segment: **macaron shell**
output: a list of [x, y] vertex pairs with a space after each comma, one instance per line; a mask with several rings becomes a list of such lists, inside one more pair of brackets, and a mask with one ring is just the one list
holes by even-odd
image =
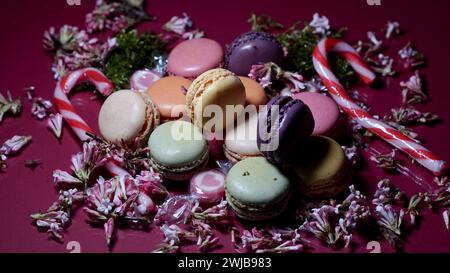
[[330, 136], [334, 134], [334, 130], [337, 126], [339, 120], [340, 114], [337, 104], [330, 98], [324, 95], [318, 93], [306, 92], [298, 93], [293, 95], [294, 98], [303, 101], [310, 109], [314, 118], [315, 124], [314, 128], [313, 135], [323, 135]]
[[[289, 96], [280, 96], [272, 99], [260, 114], [258, 124], [258, 132], [263, 132], [257, 135], [258, 146], [261, 152], [272, 162], [280, 164], [288, 164], [295, 159], [299, 148], [303, 146], [305, 140], [309, 138], [314, 128], [314, 120], [310, 110], [302, 101], [296, 100]], [[279, 123], [271, 122], [272, 109], [278, 108], [279, 114]]]
[[265, 105], [266, 104], [268, 99], [265, 91], [263, 87], [257, 82], [247, 77], [239, 76], [239, 77], [245, 88], [246, 98], [246, 104], [249, 105], [253, 105], [259, 108], [261, 105]]
[[243, 115], [238, 116], [238, 121], [237, 125], [227, 131], [225, 138], [225, 144], [227, 149], [234, 153], [236, 153], [249, 156], [254, 155], [260, 155], [257, 143], [257, 134], [258, 114], [254, 113], [247, 118]]
[[264, 157], [252, 157], [243, 160], [234, 165], [230, 170], [226, 179], [226, 190], [228, 194], [241, 203], [246, 204], [260, 206], [268, 206], [271, 204], [279, 202], [282, 199], [287, 196], [290, 190], [290, 183], [287, 177], [283, 175], [277, 167], [271, 164]]
[[[213, 69], [204, 73], [194, 80], [189, 89], [186, 98], [186, 103], [187, 111], [191, 118], [197, 126], [207, 131], [215, 132], [223, 130], [227, 124], [233, 122], [238, 115], [242, 112], [245, 104], [245, 89], [240, 79], [231, 72], [224, 69]], [[212, 117], [208, 117], [208, 110], [213, 110], [222, 111], [217, 115], [212, 114]], [[239, 106], [243, 106], [237, 109], [233, 107], [229, 110], [229, 106]]]
[[342, 149], [337, 142], [330, 138], [322, 136], [314, 136], [308, 142], [307, 149], [303, 150], [299, 156], [299, 160], [294, 168], [297, 174], [302, 179], [298, 185], [301, 194], [309, 198], [330, 198], [335, 196], [344, 191], [350, 183], [351, 177], [351, 166]]
[[126, 142], [132, 141], [136, 137], [138, 137], [146, 121], [146, 105], [139, 93], [128, 90], [120, 90], [110, 95], [105, 101], [102, 106], [99, 114], [98, 123], [101, 135], [107, 140], [115, 143], [120, 144], [122, 140]]
[[188, 122], [182, 121], [172, 121], [163, 124], [156, 128], [150, 136], [148, 143], [151, 158], [160, 164], [169, 167], [181, 167], [188, 165], [201, 159], [207, 151], [207, 143], [200, 130]]
[[188, 89], [192, 82], [189, 80], [182, 77], [168, 76], [161, 79], [157, 81], [147, 89], [147, 94], [151, 97], [152, 101], [156, 104], [160, 113], [161, 117], [164, 121], [176, 119], [182, 116], [185, 111], [185, 106], [186, 96], [182, 91], [182, 87]]
[[281, 46], [274, 36], [268, 33], [251, 31], [243, 34], [233, 41], [227, 51], [226, 56], [225, 68], [226, 68], [240, 76], [247, 76], [251, 70], [251, 66], [260, 63], [273, 62], [279, 65], [282, 65], [284, 60], [284, 52]]
[[188, 78], [194, 78], [206, 71], [220, 66], [223, 60], [224, 53], [220, 44], [213, 40], [205, 38], [198, 38], [185, 41], [177, 45], [170, 53], [168, 57], [168, 70], [171, 74]]

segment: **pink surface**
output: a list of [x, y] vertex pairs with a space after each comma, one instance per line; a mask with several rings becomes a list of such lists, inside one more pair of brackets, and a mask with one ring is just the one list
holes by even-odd
[[[46, 128], [45, 123], [31, 118], [30, 105], [23, 94], [22, 88], [32, 85], [36, 86], [38, 95], [50, 99], [55, 85], [50, 69], [51, 59], [42, 51], [42, 33], [51, 26], [59, 27], [64, 24], [83, 26], [85, 12], [91, 11], [95, 1], [81, 1], [82, 6], [69, 6], [63, 1], [42, 0], [38, 1], [17, 0], [5, 2], [0, 10], [0, 24], [3, 41], [0, 45], [0, 93], [10, 89], [14, 97], [21, 96], [25, 108], [19, 118], [6, 118], [0, 126], [0, 143], [16, 134], [33, 136], [33, 142], [17, 156], [8, 160], [8, 168], [0, 176], [0, 203], [2, 210], [0, 217], [0, 252], [70, 252], [65, 248], [70, 241], [80, 242], [82, 252], [108, 252], [103, 236], [103, 230], [86, 224], [86, 214], [80, 210], [76, 211], [71, 225], [62, 245], [49, 240], [46, 234], [37, 232], [35, 227], [31, 225], [29, 214], [48, 207], [55, 199], [57, 194], [53, 186], [52, 173], [54, 169], [69, 170], [70, 156], [80, 150], [80, 145], [76, 136], [65, 125], [60, 142]], [[349, 30], [345, 39], [353, 43], [359, 39], [365, 39], [367, 30], [379, 31], [388, 20], [398, 20], [405, 31], [404, 35], [390, 42], [392, 48], [387, 52], [392, 56], [409, 41], [413, 41], [418, 49], [428, 57], [428, 67], [420, 72], [425, 73], [431, 102], [418, 108], [423, 111], [432, 111], [445, 121], [431, 128], [423, 126], [415, 128], [428, 148], [450, 163], [450, 146], [448, 142], [450, 113], [448, 109], [448, 72], [450, 40], [450, 17], [450, 2], [409, 0], [383, 1], [381, 6], [368, 6], [364, 0], [345, 1], [323, 0], [281, 0], [277, 1], [257, 0], [216, 2], [211, 7], [211, 1], [204, 0], [188, 1], [151, 0], [148, 6], [149, 12], [158, 16], [159, 21], [142, 25], [141, 30], [157, 30], [174, 15], [187, 12], [195, 22], [210, 37], [225, 45], [238, 35], [250, 29], [247, 20], [251, 12], [270, 14], [276, 19], [287, 25], [297, 20], [309, 21], [316, 11], [328, 16], [335, 27], [347, 26]], [[420, 229], [411, 231], [406, 241], [405, 252], [450, 252], [450, 233], [445, 229], [440, 213], [425, 211]], [[390, 108], [400, 105], [401, 97], [398, 83], [412, 75], [406, 72], [397, 78], [387, 80], [383, 89], [377, 90], [364, 86], [353, 87], [366, 96], [373, 113], [382, 116], [389, 113]], [[161, 242], [162, 236], [156, 227], [146, 231], [120, 229], [117, 234], [118, 239], [113, 252], [150, 252]], [[391, 178], [393, 183], [410, 195], [422, 189], [407, 178], [399, 175], [387, 175], [368, 160], [364, 168], [355, 179], [358, 187], [369, 196], [373, 194], [378, 180], [385, 177]], [[90, 101], [91, 92], [82, 92], [71, 96], [73, 104], [97, 133], [96, 121], [101, 101]], [[218, 233], [223, 246], [216, 251], [233, 252], [229, 235]], [[33, 171], [23, 167], [25, 160], [40, 158], [43, 164]], [[368, 252], [365, 240], [356, 235], [356, 252]], [[432, 176], [421, 167], [411, 167], [417, 175], [431, 182]], [[375, 141], [373, 146], [385, 153], [389, 148], [383, 141]], [[382, 241], [381, 252], [391, 252], [392, 248]], [[331, 251], [317, 244], [314, 252]], [[409, 158], [400, 156], [406, 166], [411, 166]], [[186, 247], [184, 251], [196, 251], [196, 247]]]
[[168, 59], [168, 69], [169, 73], [179, 76], [182, 76], [188, 78], [193, 78], [210, 69], [218, 67], [222, 61], [223, 57], [223, 50], [220, 44], [213, 40], [205, 38], [199, 38], [185, 41], [177, 45], [170, 53]]
[[321, 94], [317, 93], [311, 93], [306, 92], [302, 93], [294, 94], [293, 97], [302, 101], [309, 107], [312, 113], [314, 120], [315, 124], [314, 128], [313, 135], [329, 135], [333, 133], [331, 131], [338, 121], [339, 117], [339, 110], [337, 104], [330, 98]]

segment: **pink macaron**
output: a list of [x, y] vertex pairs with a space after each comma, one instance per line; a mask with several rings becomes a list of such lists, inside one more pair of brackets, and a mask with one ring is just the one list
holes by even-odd
[[314, 129], [312, 135], [320, 135], [327, 136], [333, 138], [339, 137], [340, 133], [340, 112], [338, 107], [336, 103], [332, 99], [325, 95], [319, 93], [305, 92], [293, 94], [293, 97], [302, 101], [309, 107], [312, 113], [315, 123]]
[[210, 170], [201, 172], [192, 177], [190, 181], [190, 194], [198, 198], [201, 203], [211, 204], [220, 202], [224, 198], [225, 192], [224, 186], [225, 184], [225, 175], [221, 172], [217, 170]]
[[198, 38], [185, 41], [177, 45], [170, 53], [168, 57], [168, 64], [167, 68], [169, 73], [172, 75], [184, 77], [192, 80], [204, 72], [211, 69], [220, 67], [223, 61], [224, 54], [222, 46], [217, 42], [211, 39], [203, 38]]

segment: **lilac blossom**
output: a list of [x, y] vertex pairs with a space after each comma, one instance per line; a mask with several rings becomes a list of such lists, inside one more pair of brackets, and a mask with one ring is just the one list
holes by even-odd
[[368, 61], [371, 65], [374, 71], [382, 75], [383, 76], [393, 76], [397, 73], [396, 72], [393, 67], [394, 62], [393, 58], [392, 58], [381, 53], [380, 52], [377, 56], [377, 61], [370, 59]]
[[414, 69], [421, 66], [425, 64], [425, 59], [424, 55], [419, 52], [414, 48], [410, 42], [403, 47], [403, 48], [399, 50], [398, 55], [399, 53], [400, 58], [403, 62], [403, 65], [405, 69]]
[[438, 116], [428, 112], [424, 113], [423, 113], [416, 109], [409, 107], [402, 107], [398, 108], [392, 108], [391, 111], [392, 115], [386, 118], [390, 119], [394, 120], [393, 121], [403, 125], [408, 124], [427, 124], [439, 120]]
[[420, 103], [425, 102], [429, 99], [428, 98], [423, 89], [423, 87], [421, 77], [418, 71], [416, 71], [414, 75], [410, 77], [408, 81], [404, 81], [400, 82], [400, 84], [402, 95], [402, 100], [403, 104], [408, 105], [416, 104]]
[[390, 39], [394, 37], [395, 35], [399, 35], [401, 32], [400, 28], [400, 24], [396, 21], [389, 21], [386, 23], [385, 32], [385, 37], [386, 39]]
[[322, 36], [326, 36], [329, 34], [330, 30], [330, 24], [329, 19], [325, 16], [321, 16], [317, 13], [314, 13], [312, 21], [309, 24], [309, 25], [313, 30], [314, 33], [319, 34]]
[[47, 120], [47, 126], [59, 140], [60, 136], [61, 138], [62, 126], [62, 122], [63, 116], [59, 113], [55, 113], [57, 114], [50, 114]]
[[163, 29], [170, 32], [173, 32], [179, 35], [183, 35], [189, 29], [193, 26], [193, 23], [189, 16], [185, 13], [182, 13], [182, 16], [173, 16], [168, 22], [163, 25]]
[[323, 205], [322, 207], [312, 209], [311, 215], [303, 224], [299, 229], [314, 236], [331, 247], [338, 247], [342, 242], [346, 248], [348, 247], [352, 238], [352, 233], [359, 221], [367, 218], [370, 214], [370, 209], [364, 205], [366, 199], [353, 185], [349, 187], [350, 193], [348, 197], [340, 204], [338, 204], [334, 201], [330, 202], [330, 205]]
[[3, 96], [0, 92], [0, 123], [1, 123], [5, 114], [10, 114], [14, 116], [18, 115], [21, 111], [22, 107], [22, 104], [20, 98], [14, 99], [12, 97], [10, 91], [7, 91], [7, 97]]
[[50, 111], [50, 110], [53, 106], [53, 105], [50, 100], [46, 100], [40, 97], [34, 97], [33, 100], [32, 105], [31, 112], [33, 116], [40, 120], [42, 120], [49, 115]]
[[378, 187], [375, 193], [374, 192], [374, 197], [372, 201], [372, 204], [377, 205], [381, 205], [390, 204], [399, 199], [402, 195], [402, 193], [397, 189], [392, 187], [392, 186], [389, 179], [383, 179], [378, 182], [377, 187]]
[[248, 76], [253, 79], [259, 82], [263, 88], [270, 88], [274, 81], [281, 81], [288, 88], [290, 92], [294, 93], [302, 91], [306, 89], [303, 76], [297, 73], [282, 70], [279, 66], [272, 62], [267, 62], [269, 63], [253, 65], [250, 72]]
[[358, 153], [358, 149], [356, 145], [351, 145], [353, 146], [341, 146], [347, 158], [352, 164], [354, 166], [358, 163], [359, 157]]
[[384, 237], [393, 245], [398, 246], [401, 242], [402, 228], [403, 218], [405, 214], [404, 210], [400, 210], [398, 213], [391, 205], [377, 205], [376, 210], [377, 222]]
[[394, 148], [390, 153], [384, 154], [381, 153], [377, 154], [371, 156], [370, 159], [376, 163], [378, 167], [388, 171], [392, 171], [396, 170], [397, 166], [396, 157], [396, 151]]
[[24, 147], [31, 141], [32, 137], [30, 136], [21, 136], [15, 135], [10, 139], [6, 140], [3, 144], [0, 149], [0, 154], [5, 155], [11, 155], [16, 153], [22, 149]]
[[259, 253], [277, 253], [300, 252], [303, 250], [305, 240], [302, 238], [298, 229], [292, 229], [288, 228], [284, 229], [280, 229], [275, 227], [265, 227], [261, 229], [254, 228], [250, 230], [243, 230], [241, 234], [235, 227], [231, 231], [231, 240], [237, 251], [241, 252], [244, 251]]

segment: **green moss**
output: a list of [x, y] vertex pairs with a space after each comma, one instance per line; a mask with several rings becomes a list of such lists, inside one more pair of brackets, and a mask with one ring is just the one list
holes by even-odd
[[129, 88], [129, 80], [133, 72], [139, 69], [154, 67], [154, 55], [165, 50], [165, 43], [156, 35], [149, 33], [145, 33], [138, 35], [134, 29], [133, 31], [123, 32], [117, 36], [117, 40], [118, 46], [110, 52], [105, 61], [103, 69], [106, 75], [113, 83], [115, 87], [115, 90], [125, 89]]
[[[311, 28], [306, 24], [301, 28], [301, 23], [297, 23], [277, 36], [278, 41], [288, 50], [288, 70], [292, 70], [298, 72], [304, 76], [309, 77], [315, 74], [315, 72], [312, 60], [312, 56], [314, 49], [320, 40], [320, 37], [313, 32]], [[330, 65], [333, 71], [344, 86], [348, 87], [356, 81], [356, 76], [354, 71], [348, 63], [348, 62], [336, 55], [330, 55], [329, 60]], [[329, 36], [335, 38], [340, 38], [345, 29], [342, 29]]]

